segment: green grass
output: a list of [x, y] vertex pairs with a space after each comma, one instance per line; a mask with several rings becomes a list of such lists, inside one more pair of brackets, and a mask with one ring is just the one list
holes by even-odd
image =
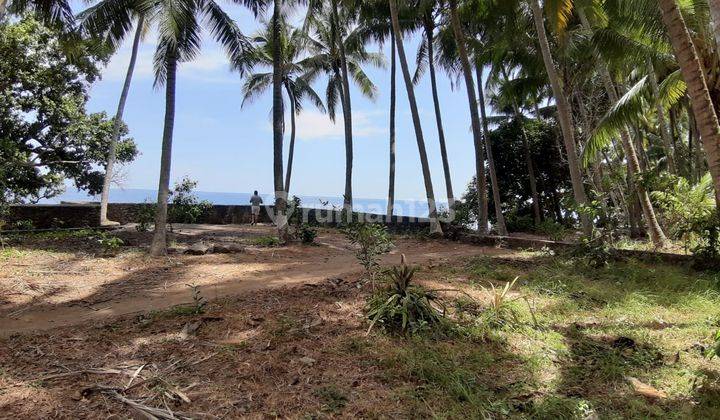
[[[538, 327], [534, 326], [529, 308], [518, 300], [513, 307], [519, 325], [494, 327], [483, 323], [485, 308], [463, 312], [462, 334], [438, 340], [427, 337], [416, 337], [409, 340], [393, 339], [388, 349], [377, 354], [384, 377], [411, 415], [436, 418], [472, 418], [495, 417], [555, 419], [614, 418], [720, 418], [720, 359], [709, 360], [694, 344], [712, 345], [714, 333], [720, 328], [720, 294], [718, 274], [697, 272], [689, 268], [632, 261], [611, 263], [608, 267], [596, 268], [562, 257], [549, 257], [538, 254], [528, 260], [515, 261], [498, 258], [473, 258], [464, 265], [438, 268], [425, 276], [458, 278], [462, 286], [477, 289], [479, 285], [509, 281], [519, 274], [516, 296], [525, 296], [536, 309]], [[633, 377], [666, 393], [667, 399], [652, 401], [635, 393], [628, 382], [627, 377]]]
[[275, 247], [281, 245], [280, 239], [274, 236], [262, 236], [260, 237], [252, 238], [249, 242], [253, 245], [265, 247]]

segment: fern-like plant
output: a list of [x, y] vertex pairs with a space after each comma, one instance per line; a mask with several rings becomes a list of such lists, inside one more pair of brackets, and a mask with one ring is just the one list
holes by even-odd
[[411, 284], [417, 268], [407, 266], [403, 255], [400, 265], [392, 268], [388, 273], [387, 284], [370, 298], [367, 307], [367, 316], [372, 321], [367, 331], [368, 335], [376, 324], [381, 324], [387, 331], [405, 334], [414, 334], [441, 322], [445, 315], [445, 309], [440, 298], [435, 292], [427, 290], [421, 286]]

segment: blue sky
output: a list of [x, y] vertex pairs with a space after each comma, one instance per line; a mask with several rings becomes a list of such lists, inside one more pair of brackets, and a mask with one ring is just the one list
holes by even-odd
[[[187, 176], [199, 181], [198, 190], [224, 192], [272, 191], [272, 136], [270, 115], [271, 103], [270, 93], [241, 108], [241, 77], [230, 71], [224, 53], [208, 36], [204, 36], [202, 54], [195, 61], [181, 65], [178, 75], [176, 113], [171, 180]], [[124, 117], [141, 153], [137, 160], [123, 169], [122, 188], [157, 188], [164, 109], [164, 91], [153, 87], [152, 60], [154, 40], [150, 33], [142, 44]], [[389, 57], [387, 69], [365, 68], [378, 87], [379, 95], [375, 102], [364, 98], [352, 87], [354, 138], [354, 196], [360, 198], [386, 198], [388, 171]], [[344, 189], [344, 142], [341, 116], [334, 126], [329, 118], [308, 106], [298, 119], [298, 132], [291, 195], [341, 196]], [[463, 84], [451, 90], [451, 82], [445, 74], [439, 74], [439, 91], [453, 182], [456, 196], [463, 192], [474, 171], [474, 160], [467, 99]], [[416, 141], [402, 75], [398, 67], [396, 198], [401, 199], [424, 199], [425, 195]], [[102, 79], [92, 87], [89, 110], [114, 114], [129, 58], [130, 38], [106, 67]], [[416, 90], [436, 198], [445, 199], [445, 190], [429, 80], [427, 74]], [[223, 3], [246, 35], [252, 35], [260, 25], [245, 9]], [[406, 50], [413, 72], [417, 38], [406, 39]], [[315, 89], [323, 96], [325, 80], [319, 79]], [[389, 55], [387, 45], [382, 52]]]

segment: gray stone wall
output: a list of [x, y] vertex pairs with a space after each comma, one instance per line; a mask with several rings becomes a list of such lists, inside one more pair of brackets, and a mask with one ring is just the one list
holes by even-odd
[[[18, 221], [31, 220], [35, 229], [96, 227], [99, 223], [99, 203], [84, 203], [82, 204], [66, 204], [16, 205], [10, 206], [7, 229], [12, 229], [12, 224]], [[199, 218], [198, 223], [209, 224], [240, 224], [249, 223], [251, 219], [251, 207], [247, 205], [214, 205]], [[137, 222], [139, 213], [145, 208], [153, 205], [146, 203], [110, 203], [108, 207], [108, 219], [124, 224]], [[327, 226], [335, 225], [341, 221], [341, 213], [337, 211], [311, 208], [301, 208], [304, 222], [315, 223]], [[394, 216], [390, 222], [386, 224], [392, 229], [419, 229], [429, 225], [429, 219], [398, 216]], [[376, 222], [385, 222], [385, 217], [381, 215], [365, 213], [356, 213], [355, 216], [361, 220]], [[260, 218], [260, 223], [272, 223], [273, 206], [264, 206], [261, 211]]]

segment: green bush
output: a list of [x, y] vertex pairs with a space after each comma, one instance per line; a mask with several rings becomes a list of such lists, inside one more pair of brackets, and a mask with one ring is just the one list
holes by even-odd
[[31, 230], [35, 229], [33, 221], [28, 219], [29, 220], [20, 220], [15, 222], [13, 227], [17, 230]]
[[371, 322], [368, 332], [378, 323], [389, 332], [407, 334], [414, 334], [427, 329], [441, 322], [444, 318], [445, 311], [439, 296], [433, 292], [427, 290], [421, 286], [411, 284], [416, 269], [408, 266], [404, 262], [399, 266], [393, 267], [388, 275], [387, 284], [373, 295], [369, 300], [367, 306], [367, 315]]
[[192, 224], [197, 222], [200, 217], [212, 207], [212, 203], [208, 201], [200, 201], [193, 191], [197, 185], [197, 181], [192, 180], [186, 177], [178, 183], [176, 183], [173, 190], [170, 194], [170, 206], [168, 210], [168, 221], [171, 223], [177, 223]]
[[106, 233], [102, 232], [99, 236], [98, 241], [102, 247], [104, 253], [110, 255], [114, 255], [124, 243], [120, 238], [112, 236], [107, 235]]
[[552, 220], [546, 219], [536, 226], [535, 229], [536, 232], [547, 237], [551, 240], [556, 241], [562, 241], [567, 235], [568, 231], [566, 227], [561, 224], [556, 222]]
[[155, 220], [157, 205], [155, 204], [150, 204], [146, 202], [145, 205], [141, 206], [138, 212], [137, 217], [137, 223], [136, 230], [139, 232], [145, 232], [149, 231], [151, 225], [153, 225]]
[[343, 228], [343, 232], [348, 240], [354, 245], [356, 245], [360, 248], [356, 251], [356, 257], [365, 270], [370, 279], [374, 280], [379, 264], [379, 256], [384, 253], [388, 252], [393, 245], [388, 234], [387, 229], [384, 225], [376, 223], [366, 223], [354, 222]]
[[306, 223], [302, 223], [297, 234], [302, 243], [307, 244], [312, 244], [317, 236], [317, 229]]

